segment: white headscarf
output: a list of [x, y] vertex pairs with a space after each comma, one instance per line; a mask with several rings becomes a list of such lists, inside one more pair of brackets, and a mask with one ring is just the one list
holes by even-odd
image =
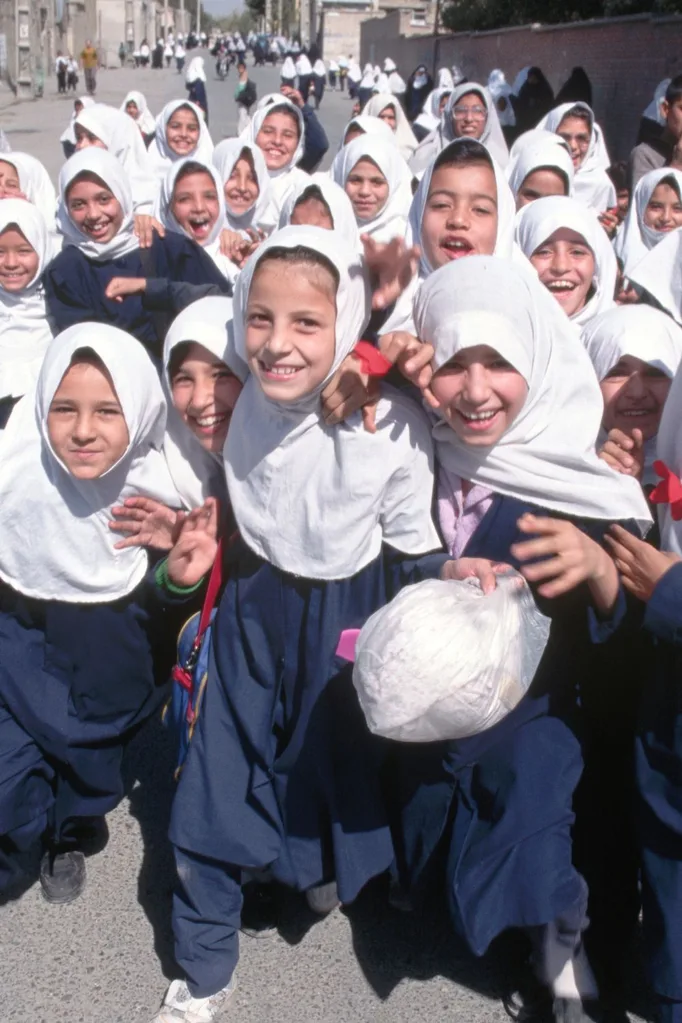
[[[133, 205], [129, 178], [119, 161], [109, 152], [96, 147], [88, 147], [75, 153], [62, 167], [59, 177], [59, 190], [60, 194], [57, 221], [58, 229], [63, 237], [65, 246], [75, 246], [89, 259], [98, 262], [120, 258], [139, 248], [139, 242], [134, 232]], [[120, 229], [113, 239], [106, 243], [95, 242], [79, 229], [68, 212], [67, 193], [70, 185], [77, 176], [86, 173], [96, 175], [111, 191], [121, 206], [123, 213], [123, 221]]]
[[157, 187], [141, 134], [130, 117], [119, 110], [102, 104], [95, 104], [81, 111], [76, 120], [76, 124], [81, 126], [102, 141], [108, 150], [120, 163], [124, 169], [130, 184], [135, 211], [139, 213], [150, 213]]
[[570, 111], [578, 109], [588, 116], [591, 127], [591, 136], [588, 150], [580, 166], [575, 170], [574, 185], [575, 198], [598, 213], [603, 212], [616, 204], [616, 194], [614, 186], [606, 172], [611, 163], [601, 128], [596, 122], [592, 109], [583, 101], [562, 104], [552, 110], [538, 123], [537, 128], [557, 133], [563, 119]]
[[592, 296], [581, 310], [571, 317], [571, 321], [582, 330], [593, 317], [613, 306], [618, 267], [613, 249], [595, 213], [576, 200], [567, 197], [551, 196], [536, 200], [521, 209], [516, 217], [516, 241], [524, 255], [528, 258], [559, 229], [568, 229], [581, 235], [593, 253], [595, 265]]
[[283, 61], [280, 72], [280, 78], [288, 80], [294, 80], [296, 77], [296, 66], [291, 56], [287, 56]]
[[374, 94], [390, 95], [390, 90], [388, 77], [384, 72], [379, 72], [379, 74], [375, 76], [375, 82], [373, 90]]
[[445, 421], [439, 421], [433, 430], [437, 459], [447, 470], [472, 483], [563, 515], [611, 521], [635, 519], [645, 529], [651, 522], [645, 498], [636, 480], [616, 473], [596, 456], [595, 444], [603, 412], [603, 401], [592, 366], [583, 346], [576, 343], [566, 316], [551, 308], [550, 298], [524, 269], [493, 256], [474, 256], [453, 262], [432, 274], [422, 285], [415, 302], [415, 321], [419, 337], [435, 346], [433, 367], [436, 372], [461, 350], [478, 345], [491, 346], [522, 375], [529, 391], [521, 412], [495, 445], [485, 448], [468, 447]]
[[527, 131], [518, 136], [513, 143], [510, 150], [510, 161], [518, 158], [523, 149], [552, 143], [563, 148], [570, 157], [569, 145], [559, 136], [555, 133], [545, 129], [535, 128]]
[[306, 173], [296, 166], [303, 155], [305, 146], [305, 126], [301, 110], [287, 98], [282, 96], [276, 101], [256, 111], [247, 128], [242, 132], [241, 139], [257, 145], [257, 138], [261, 128], [267, 117], [276, 112], [284, 110], [293, 112], [299, 128], [299, 139], [297, 147], [288, 163], [283, 167], [274, 171], [268, 169], [271, 185], [271, 192], [272, 204], [278, 218], [283, 203], [289, 190], [300, 180], [307, 177]]
[[407, 84], [394, 66], [394, 68], [388, 75], [388, 86], [391, 93], [395, 96], [400, 96], [404, 95], [407, 89]]
[[295, 64], [296, 72], [299, 77], [308, 77], [312, 72], [312, 66], [307, 56], [302, 52], [298, 57]]
[[630, 273], [630, 280], [648, 292], [664, 310], [670, 314], [678, 324], [682, 324], [682, 231], [678, 230], [673, 231], [662, 241], [652, 249], [634, 266]]
[[[224, 194], [221, 178], [211, 162], [199, 164], [212, 179], [217, 193], [219, 209], [218, 217], [209, 235], [205, 241], [198, 243], [211, 258], [223, 275], [230, 281], [235, 281], [239, 268], [220, 251], [220, 234], [226, 227]], [[192, 235], [183, 228], [174, 216], [171, 208], [175, 186], [178, 176], [186, 165], [200, 163], [193, 156], [182, 159], [171, 165], [164, 178], [154, 211], [154, 216], [169, 230], [195, 240]]]
[[666, 119], [661, 110], [661, 105], [665, 98], [667, 90], [672, 80], [671, 78], [664, 78], [657, 86], [652, 100], [643, 112], [642, 116], [656, 122], [662, 126], [666, 124]]
[[[131, 496], [145, 495], [171, 505], [179, 503], [160, 449], [166, 421], [166, 406], [157, 373], [142, 344], [116, 327], [97, 323], [82, 323], [67, 329], [53, 340], [47, 351], [35, 389], [18, 403], [0, 440], [0, 524], [3, 540], [0, 550], [0, 578], [19, 592], [36, 599], [85, 604], [110, 602], [131, 594], [143, 579], [148, 569], [147, 552], [139, 547], [115, 550], [118, 535], [110, 530], [111, 508]], [[47, 419], [50, 405], [75, 353], [82, 348], [93, 350], [109, 371], [129, 432], [129, 446], [119, 461], [98, 479], [80, 480], [71, 475], [52, 449], [48, 434]]]
[[623, 261], [625, 277], [630, 277], [630, 273], [647, 253], [666, 238], [669, 232], [655, 230], [644, 223], [644, 217], [648, 205], [657, 186], [665, 179], [672, 179], [676, 185], [678, 196], [682, 196], [682, 172], [669, 167], [656, 168], [642, 176], [636, 184], [629, 208], [621, 231], [614, 240], [614, 248], [618, 257]]
[[125, 97], [120, 109], [125, 113], [128, 103], [133, 102], [136, 106], [139, 112], [139, 116], [134, 120], [144, 135], [149, 135], [155, 132], [156, 128], [156, 120], [149, 109], [147, 101], [143, 93], [136, 90], [131, 90]]
[[498, 115], [501, 125], [508, 126], [514, 126], [516, 123], [515, 113], [509, 97], [513, 94], [511, 86], [507, 82], [504, 72], [500, 69], [495, 69], [490, 72], [488, 79], [488, 89], [495, 103], [502, 98], [506, 100], [506, 105], [503, 111], [498, 110]]
[[156, 119], [155, 137], [150, 146], [149, 156], [154, 172], [158, 175], [165, 173], [172, 164], [183, 158], [170, 148], [168, 144], [166, 133], [169, 122], [178, 109], [185, 107], [191, 110], [196, 117], [199, 125], [199, 136], [196, 148], [191, 153], [186, 155], [203, 163], [211, 160], [213, 149], [213, 142], [202, 111], [197, 105], [187, 100], [174, 100], [166, 104]]
[[0, 284], [0, 397], [20, 397], [32, 389], [37, 379], [45, 352], [52, 338], [46, 317], [44, 290], [41, 284], [42, 274], [51, 256], [50, 236], [44, 218], [38, 209], [25, 200], [8, 198], [0, 200], [0, 235], [11, 225], [16, 225], [37, 254], [39, 259], [37, 271], [29, 285], [20, 292], [8, 292]]
[[312, 393], [289, 405], [268, 401], [254, 376], [249, 376], [235, 409], [225, 448], [227, 482], [231, 503], [242, 537], [253, 551], [284, 571], [306, 578], [329, 580], [351, 578], [379, 555], [383, 541], [406, 554], [424, 553], [440, 546], [430, 516], [433, 481], [426, 425], [419, 410], [405, 398], [379, 403], [377, 435], [365, 434], [358, 413], [337, 428], [324, 425], [320, 410], [320, 393], [362, 335], [369, 316], [370, 298], [360, 255], [347, 250], [336, 233], [312, 227], [287, 227], [273, 235], [253, 254], [236, 283], [234, 324], [237, 353], [245, 357], [245, 311], [255, 268], [270, 248], [304, 246], [324, 256], [340, 275], [336, 299], [336, 346], [332, 365], [324, 381]]
[[341, 135], [341, 140], [339, 146], [339, 151], [343, 148], [345, 136], [350, 128], [354, 125], [358, 126], [365, 134], [373, 134], [377, 135], [383, 139], [390, 139], [397, 146], [396, 137], [389, 125], [384, 121], [377, 117], [360, 114], [351, 119], [346, 125]]
[[378, 117], [388, 105], [394, 110], [396, 118], [396, 128], [394, 134], [398, 149], [405, 160], [409, 160], [418, 144], [402, 106], [398, 100], [390, 94], [383, 93], [375, 95], [370, 99], [362, 110], [362, 114]]
[[[497, 189], [497, 206], [498, 222], [496, 242], [494, 251], [495, 255], [509, 258], [512, 255], [515, 217], [516, 213], [514, 201], [511, 191], [502, 171], [493, 158], [488, 154], [492, 165]], [[421, 277], [425, 277], [434, 271], [428, 260], [421, 238], [421, 229], [432, 176], [435, 169], [435, 161], [428, 168], [421, 180], [412, 202], [409, 215], [409, 242], [420, 246], [421, 252], [419, 272]], [[439, 156], [444, 161], [464, 142], [472, 141], [459, 139], [448, 144]]]
[[359, 86], [362, 89], [373, 89], [375, 82], [375, 78], [373, 65], [370, 63], [366, 63], [362, 71], [362, 75]]
[[191, 84], [197, 81], [207, 82], [206, 76], [204, 68], [204, 59], [198, 56], [191, 59], [186, 72], [185, 79], [187, 84]]
[[359, 83], [363, 74], [358, 63], [353, 60], [348, 68], [347, 75], [348, 80], [352, 83]]
[[[662, 371], [671, 379], [675, 376], [682, 357], [682, 330], [665, 314], [649, 306], [640, 304], [615, 307], [592, 320], [582, 333], [582, 340], [593, 364], [597, 378], [601, 382], [620, 361], [625, 356], [634, 357]], [[645, 462], [642, 483], [647, 486], [658, 481], [652, 465], [656, 457], [656, 435], [644, 443]]]
[[270, 191], [270, 179], [263, 153], [260, 148], [253, 143], [240, 138], [230, 138], [219, 143], [213, 153], [213, 163], [217, 170], [224, 187], [245, 149], [250, 155], [259, 191], [258, 196], [253, 206], [240, 216], [233, 214], [226, 203], [225, 212], [227, 225], [231, 230], [243, 231], [249, 228], [271, 230], [276, 222], [275, 212], [272, 207]]
[[454, 140], [453, 110], [461, 98], [470, 93], [479, 95], [488, 113], [481, 137], [477, 140], [484, 144], [495, 160], [502, 168], [506, 167], [509, 157], [507, 145], [500, 124], [495, 105], [487, 89], [477, 83], [467, 82], [455, 87], [441, 116], [439, 126], [420, 143], [409, 164], [413, 174], [419, 176], [449, 142]]
[[452, 73], [449, 68], [443, 67], [438, 70], [436, 88], [443, 89], [450, 91], [454, 90], [455, 84]]
[[313, 66], [313, 73], [318, 77], [326, 77], [326, 68], [324, 62], [321, 58], [318, 58]]
[[430, 132], [434, 131], [440, 123], [441, 112], [440, 111], [440, 104], [443, 96], [448, 95], [452, 91], [452, 87], [438, 87], [429, 94], [424, 103], [421, 111], [414, 123], [422, 127]]
[[547, 135], [547, 139], [541, 139], [536, 142], [530, 141], [512, 156], [506, 172], [508, 182], [515, 198], [527, 177], [538, 169], [548, 169], [559, 172], [565, 180], [567, 188], [567, 195], [572, 196], [574, 173], [573, 161], [565, 146], [556, 142], [560, 138], [555, 135]]
[[346, 182], [356, 164], [363, 159], [369, 159], [376, 165], [388, 183], [388, 196], [385, 204], [377, 216], [369, 221], [357, 221], [361, 233], [371, 235], [375, 241], [387, 242], [395, 237], [404, 235], [412, 198], [410, 183], [411, 179], [407, 166], [394, 145], [380, 137], [364, 134], [355, 139], [341, 149], [333, 161], [330, 174], [334, 181], [345, 190]]
[[54, 230], [55, 219], [57, 207], [57, 198], [55, 189], [51, 179], [44, 165], [35, 157], [27, 153], [12, 151], [11, 154], [1, 154], [0, 159], [15, 167], [18, 175], [21, 190], [29, 201], [40, 211], [49, 229]]
[[[77, 142], [75, 132], [75, 124], [77, 116], [75, 109], [73, 109], [70, 120], [60, 138], [60, 142], [68, 142], [75, 146]], [[94, 98], [88, 95], [77, 97], [74, 101], [74, 107], [76, 102], [80, 102], [84, 108], [92, 106], [96, 103]]]
[[232, 298], [210, 295], [187, 306], [174, 320], [165, 338], [163, 353], [163, 382], [168, 404], [168, 420], [163, 449], [171, 476], [185, 507], [190, 509], [198, 507], [210, 496], [217, 496], [226, 489], [222, 455], [206, 451], [189, 427], [185, 424], [173, 405], [170, 366], [174, 350], [183, 343], [197, 343], [224, 362], [233, 374], [243, 383], [249, 373], [245, 363], [237, 357], [234, 347]]
[[345, 245], [352, 251], [361, 250], [360, 234], [351, 202], [343, 188], [329, 177], [326, 172], [311, 175], [307, 182], [301, 181], [290, 191], [283, 205], [280, 215], [278, 227], [281, 229], [289, 225], [296, 205], [309, 190], [318, 191], [330, 211], [334, 231], [339, 233]]

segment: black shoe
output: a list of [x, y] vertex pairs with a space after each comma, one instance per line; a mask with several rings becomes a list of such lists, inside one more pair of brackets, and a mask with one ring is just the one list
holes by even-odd
[[85, 858], [83, 852], [77, 851], [60, 852], [55, 853], [48, 850], [42, 857], [40, 869], [40, 882], [44, 898], [49, 902], [55, 904], [67, 904], [78, 898], [84, 889], [86, 878]]
[[272, 937], [276, 934], [279, 916], [279, 905], [275, 885], [269, 883], [251, 882], [243, 886], [243, 901], [240, 931], [247, 936], [260, 939]]

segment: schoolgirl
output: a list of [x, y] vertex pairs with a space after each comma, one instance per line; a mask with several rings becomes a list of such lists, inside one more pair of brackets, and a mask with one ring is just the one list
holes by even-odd
[[412, 130], [418, 143], [422, 142], [427, 136], [438, 127], [442, 113], [452, 91], [452, 87], [445, 87], [435, 88], [427, 97], [420, 112], [412, 124]]
[[204, 66], [204, 58], [196, 56], [191, 59], [185, 74], [185, 84], [188, 91], [188, 98], [190, 102], [200, 108], [203, 113], [206, 126], [208, 126], [209, 120], [207, 95], [206, 90], [206, 76]]
[[202, 248], [210, 257], [218, 269], [229, 282], [234, 282], [239, 267], [221, 252], [221, 233], [226, 229], [225, 204], [221, 178], [212, 163], [203, 163], [193, 158], [187, 158], [175, 162], [166, 173], [155, 208], [155, 216], [167, 230], [183, 234]]
[[495, 106], [487, 90], [476, 83], [466, 82], [454, 88], [442, 113], [438, 127], [421, 142], [408, 164], [414, 175], [420, 177], [447, 144], [456, 138], [465, 137], [477, 140], [484, 144], [498, 164], [504, 168], [508, 161], [509, 155]]
[[535, 268], [542, 283], [550, 292], [573, 323], [582, 330], [591, 319], [613, 305], [618, 267], [613, 249], [594, 212], [575, 199], [557, 196], [540, 199], [523, 208], [517, 216], [515, 238], [521, 250]]
[[376, 135], [384, 139], [389, 139], [395, 141], [395, 135], [386, 121], [382, 120], [377, 117], [360, 114], [350, 120], [342, 133], [342, 140], [339, 146], [339, 150], [350, 142], [363, 134], [369, 134]]
[[433, 432], [437, 457], [438, 516], [447, 549], [456, 560], [453, 577], [475, 575], [492, 582], [492, 563], [506, 563], [523, 571], [543, 612], [552, 618], [550, 640], [528, 695], [506, 719], [486, 732], [460, 741], [398, 749], [394, 774], [400, 790], [400, 865], [405, 883], [414, 887], [424, 875], [437, 846], [444, 846], [447, 896], [455, 928], [476, 955], [483, 955], [494, 938], [511, 927], [527, 930], [534, 943], [536, 972], [553, 997], [555, 1020], [580, 1019], [580, 1002], [597, 994], [580, 944], [585, 923], [587, 888], [571, 862], [572, 798], [583, 766], [576, 732], [577, 692], [589, 655], [588, 623], [593, 616], [611, 616], [620, 600], [615, 566], [599, 543], [608, 524], [617, 519], [649, 525], [647, 505], [636, 481], [613, 473], [596, 455], [594, 446], [602, 405], [594, 373], [583, 347], [573, 339], [567, 321], [526, 271], [501, 258], [473, 256], [438, 269], [423, 283], [414, 305], [418, 336], [434, 348], [428, 395], [437, 417]]
[[669, 168], [660, 168], [649, 172], [640, 179], [635, 187], [631, 203], [622, 228], [614, 243], [615, 252], [623, 264], [624, 273], [626, 278], [648, 251], [660, 243], [668, 233], [682, 226], [682, 172]]
[[604, 139], [602, 130], [596, 121], [592, 109], [584, 102], [564, 103], [554, 108], [538, 123], [537, 127], [554, 132], [566, 141], [569, 146], [575, 172], [574, 183], [574, 194], [576, 199], [599, 214], [616, 206], [616, 195], [614, 186], [606, 172], [611, 163]]
[[113, 278], [129, 277], [143, 283], [146, 277], [195, 284], [215, 284], [224, 293], [229, 293], [230, 286], [211, 258], [190, 239], [170, 232], [162, 238], [155, 233], [151, 247], [142, 254], [133, 226], [133, 207], [129, 180], [122, 166], [111, 154], [95, 147], [74, 155], [62, 168], [59, 179], [60, 197], [58, 224], [64, 239], [64, 248], [48, 267], [44, 276], [48, 317], [55, 334], [88, 316], [126, 329], [143, 343], [154, 356], [159, 357], [166, 328], [145, 306], [137, 294], [120, 303], [107, 290]]
[[656, 304], [671, 316], [678, 324], [682, 325], [682, 265], [680, 258], [682, 251], [682, 232], [673, 230], [662, 240], [646, 253], [630, 270], [630, 282], [645, 293], [644, 300]]
[[310, 61], [308, 57], [305, 53], [300, 53], [296, 60], [295, 66], [297, 77], [297, 88], [302, 98], [304, 103], [307, 103], [310, 91], [313, 73], [313, 69]]
[[418, 144], [404, 110], [399, 100], [392, 93], [374, 95], [362, 109], [362, 115], [375, 117], [386, 122], [395, 136], [395, 140], [398, 150], [403, 158], [408, 162], [413, 155]]
[[268, 105], [256, 110], [249, 126], [243, 134], [243, 138], [258, 146], [264, 155], [270, 181], [273, 205], [278, 216], [287, 193], [297, 182], [303, 180], [306, 174], [296, 166], [303, 155], [305, 144], [305, 131], [304, 120], [301, 110], [292, 102], [282, 97]]
[[148, 149], [156, 130], [156, 121], [149, 108], [144, 94], [137, 90], [131, 90], [125, 97], [121, 105], [120, 109], [133, 119], [140, 131], [146, 146]]
[[158, 185], [155, 180], [140, 133], [127, 115], [120, 111], [102, 104], [95, 104], [79, 112], [75, 122], [76, 149], [80, 150], [91, 147], [102, 148], [110, 152], [121, 164], [129, 181], [136, 213], [150, 213]]
[[354, 210], [347, 193], [324, 173], [309, 176], [307, 183], [300, 182], [287, 196], [281, 212], [278, 227], [282, 228], [291, 224], [299, 226], [305, 225], [321, 227], [330, 230], [335, 230], [343, 239], [345, 245], [352, 251], [361, 251], [360, 232], [356, 223]]
[[44, 292], [41, 283], [42, 273], [51, 255], [50, 237], [44, 219], [38, 210], [23, 199], [2, 199], [0, 203], [0, 428], [4, 427], [13, 407], [20, 398], [34, 387], [47, 348], [52, 338], [46, 317]]
[[573, 163], [569, 153], [558, 137], [547, 134], [544, 138], [529, 142], [518, 149], [516, 155], [511, 156], [507, 171], [507, 177], [518, 209], [540, 198], [553, 195], [572, 196], [574, 172]]
[[57, 204], [57, 199], [55, 190], [47, 170], [39, 160], [27, 153], [12, 151], [11, 154], [4, 154], [0, 164], [0, 192], [3, 198], [14, 195], [25, 198], [40, 211], [50, 231], [54, 233]]
[[256, 144], [240, 139], [227, 139], [217, 145], [213, 154], [213, 162], [223, 184], [227, 227], [234, 231], [260, 230], [270, 232], [277, 221], [270, 200], [270, 179], [262, 150]]
[[380, 242], [389, 242], [393, 237], [403, 237], [412, 199], [411, 176], [407, 166], [394, 145], [379, 138], [365, 134], [344, 146], [335, 157], [330, 173], [333, 180], [343, 188], [351, 201], [359, 230]]
[[281, 84], [291, 88], [294, 88], [296, 84], [296, 67], [293, 58], [289, 55], [287, 55], [282, 64], [280, 71]]
[[[276, 879], [302, 892], [335, 880], [340, 900], [351, 901], [369, 878], [389, 867], [393, 852], [377, 778], [377, 751], [364, 726], [347, 672], [334, 657], [341, 629], [359, 624], [388, 598], [396, 565], [403, 573], [439, 570], [445, 557], [412, 560], [438, 546], [431, 519], [431, 470], [427, 424], [415, 404], [394, 394], [381, 399], [376, 436], [365, 434], [358, 416], [340, 428], [326, 428], [320, 414], [320, 391], [361, 335], [370, 308], [361, 265], [332, 232], [309, 227], [288, 227], [264, 242], [238, 279], [234, 320], [238, 354], [246, 357], [251, 373], [234, 411], [225, 451], [229, 495], [241, 535], [218, 612], [206, 702], [178, 788], [171, 829], [181, 880], [173, 908], [177, 958], [187, 980], [173, 982], [156, 1021], [213, 1017], [233, 988], [243, 871], [267, 867]], [[188, 572], [179, 571], [182, 537], [167, 561], [168, 577], [183, 586], [209, 566], [216, 544]]]
[[94, 105], [95, 101], [93, 97], [87, 95], [78, 97], [74, 100], [73, 109], [70, 120], [60, 138], [65, 159], [68, 159], [75, 152], [77, 140], [75, 133], [75, 122], [77, 117], [81, 110], [88, 106]]
[[161, 451], [167, 410], [157, 374], [142, 346], [125, 332], [99, 323], [81, 323], [58, 336], [48, 348], [36, 387], [19, 402], [0, 440], [0, 490], [2, 494], [3, 540], [0, 562], [0, 725], [2, 755], [0, 759], [0, 889], [6, 890], [18, 870], [18, 852], [45, 843], [39, 878], [47, 900], [63, 904], [79, 896], [86, 878], [82, 844], [96, 819], [113, 809], [123, 796], [121, 764], [125, 743], [157, 707], [163, 691], [156, 688], [152, 650], [154, 645], [153, 594], [145, 582], [149, 559], [141, 548], [114, 552], [115, 537], [108, 525], [111, 504], [141, 492], [173, 505], [176, 496]]
[[205, 163], [210, 160], [213, 152], [213, 143], [201, 110], [194, 104], [185, 100], [173, 100], [166, 105], [156, 119], [154, 140], [149, 149], [149, 157], [152, 169], [155, 174], [165, 173], [178, 160], [191, 157]]
[[[410, 122], [414, 122], [420, 110], [424, 108], [429, 95], [434, 90], [434, 82], [426, 67], [421, 63], [409, 77], [407, 83], [403, 83], [403, 95], [404, 108]], [[451, 89], [453, 85], [450, 73], [447, 69], [441, 69], [438, 74], [438, 87], [447, 86]], [[445, 80], [442, 73], [445, 71], [450, 77], [449, 81]]]
[[374, 89], [375, 81], [375, 77], [373, 65], [367, 62], [362, 70], [362, 74], [357, 86], [356, 98], [359, 104], [360, 109], [362, 111], [371, 98]]

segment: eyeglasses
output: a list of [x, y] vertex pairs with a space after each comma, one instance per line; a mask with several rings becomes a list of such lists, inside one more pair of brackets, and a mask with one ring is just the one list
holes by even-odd
[[487, 111], [483, 106], [468, 107], [456, 106], [453, 111], [455, 116], [461, 118], [471, 117], [478, 120], [487, 118]]

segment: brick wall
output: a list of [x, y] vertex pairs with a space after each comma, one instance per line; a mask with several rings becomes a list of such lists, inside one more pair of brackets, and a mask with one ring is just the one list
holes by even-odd
[[526, 26], [482, 33], [461, 33], [407, 38], [399, 34], [399, 22], [394, 14], [384, 19], [364, 22], [361, 34], [361, 61], [371, 60], [376, 63], [391, 55], [405, 77], [422, 61], [430, 68], [457, 63], [469, 79], [486, 83], [489, 70], [498, 67], [503, 69], [510, 84], [521, 67], [535, 64], [542, 68], [556, 92], [575, 65], [583, 65], [591, 80], [596, 117], [604, 128], [612, 159], [625, 158], [634, 142], [641, 113], [651, 100], [659, 80], [682, 72], [682, 16], [656, 17], [644, 15], [552, 26]]

